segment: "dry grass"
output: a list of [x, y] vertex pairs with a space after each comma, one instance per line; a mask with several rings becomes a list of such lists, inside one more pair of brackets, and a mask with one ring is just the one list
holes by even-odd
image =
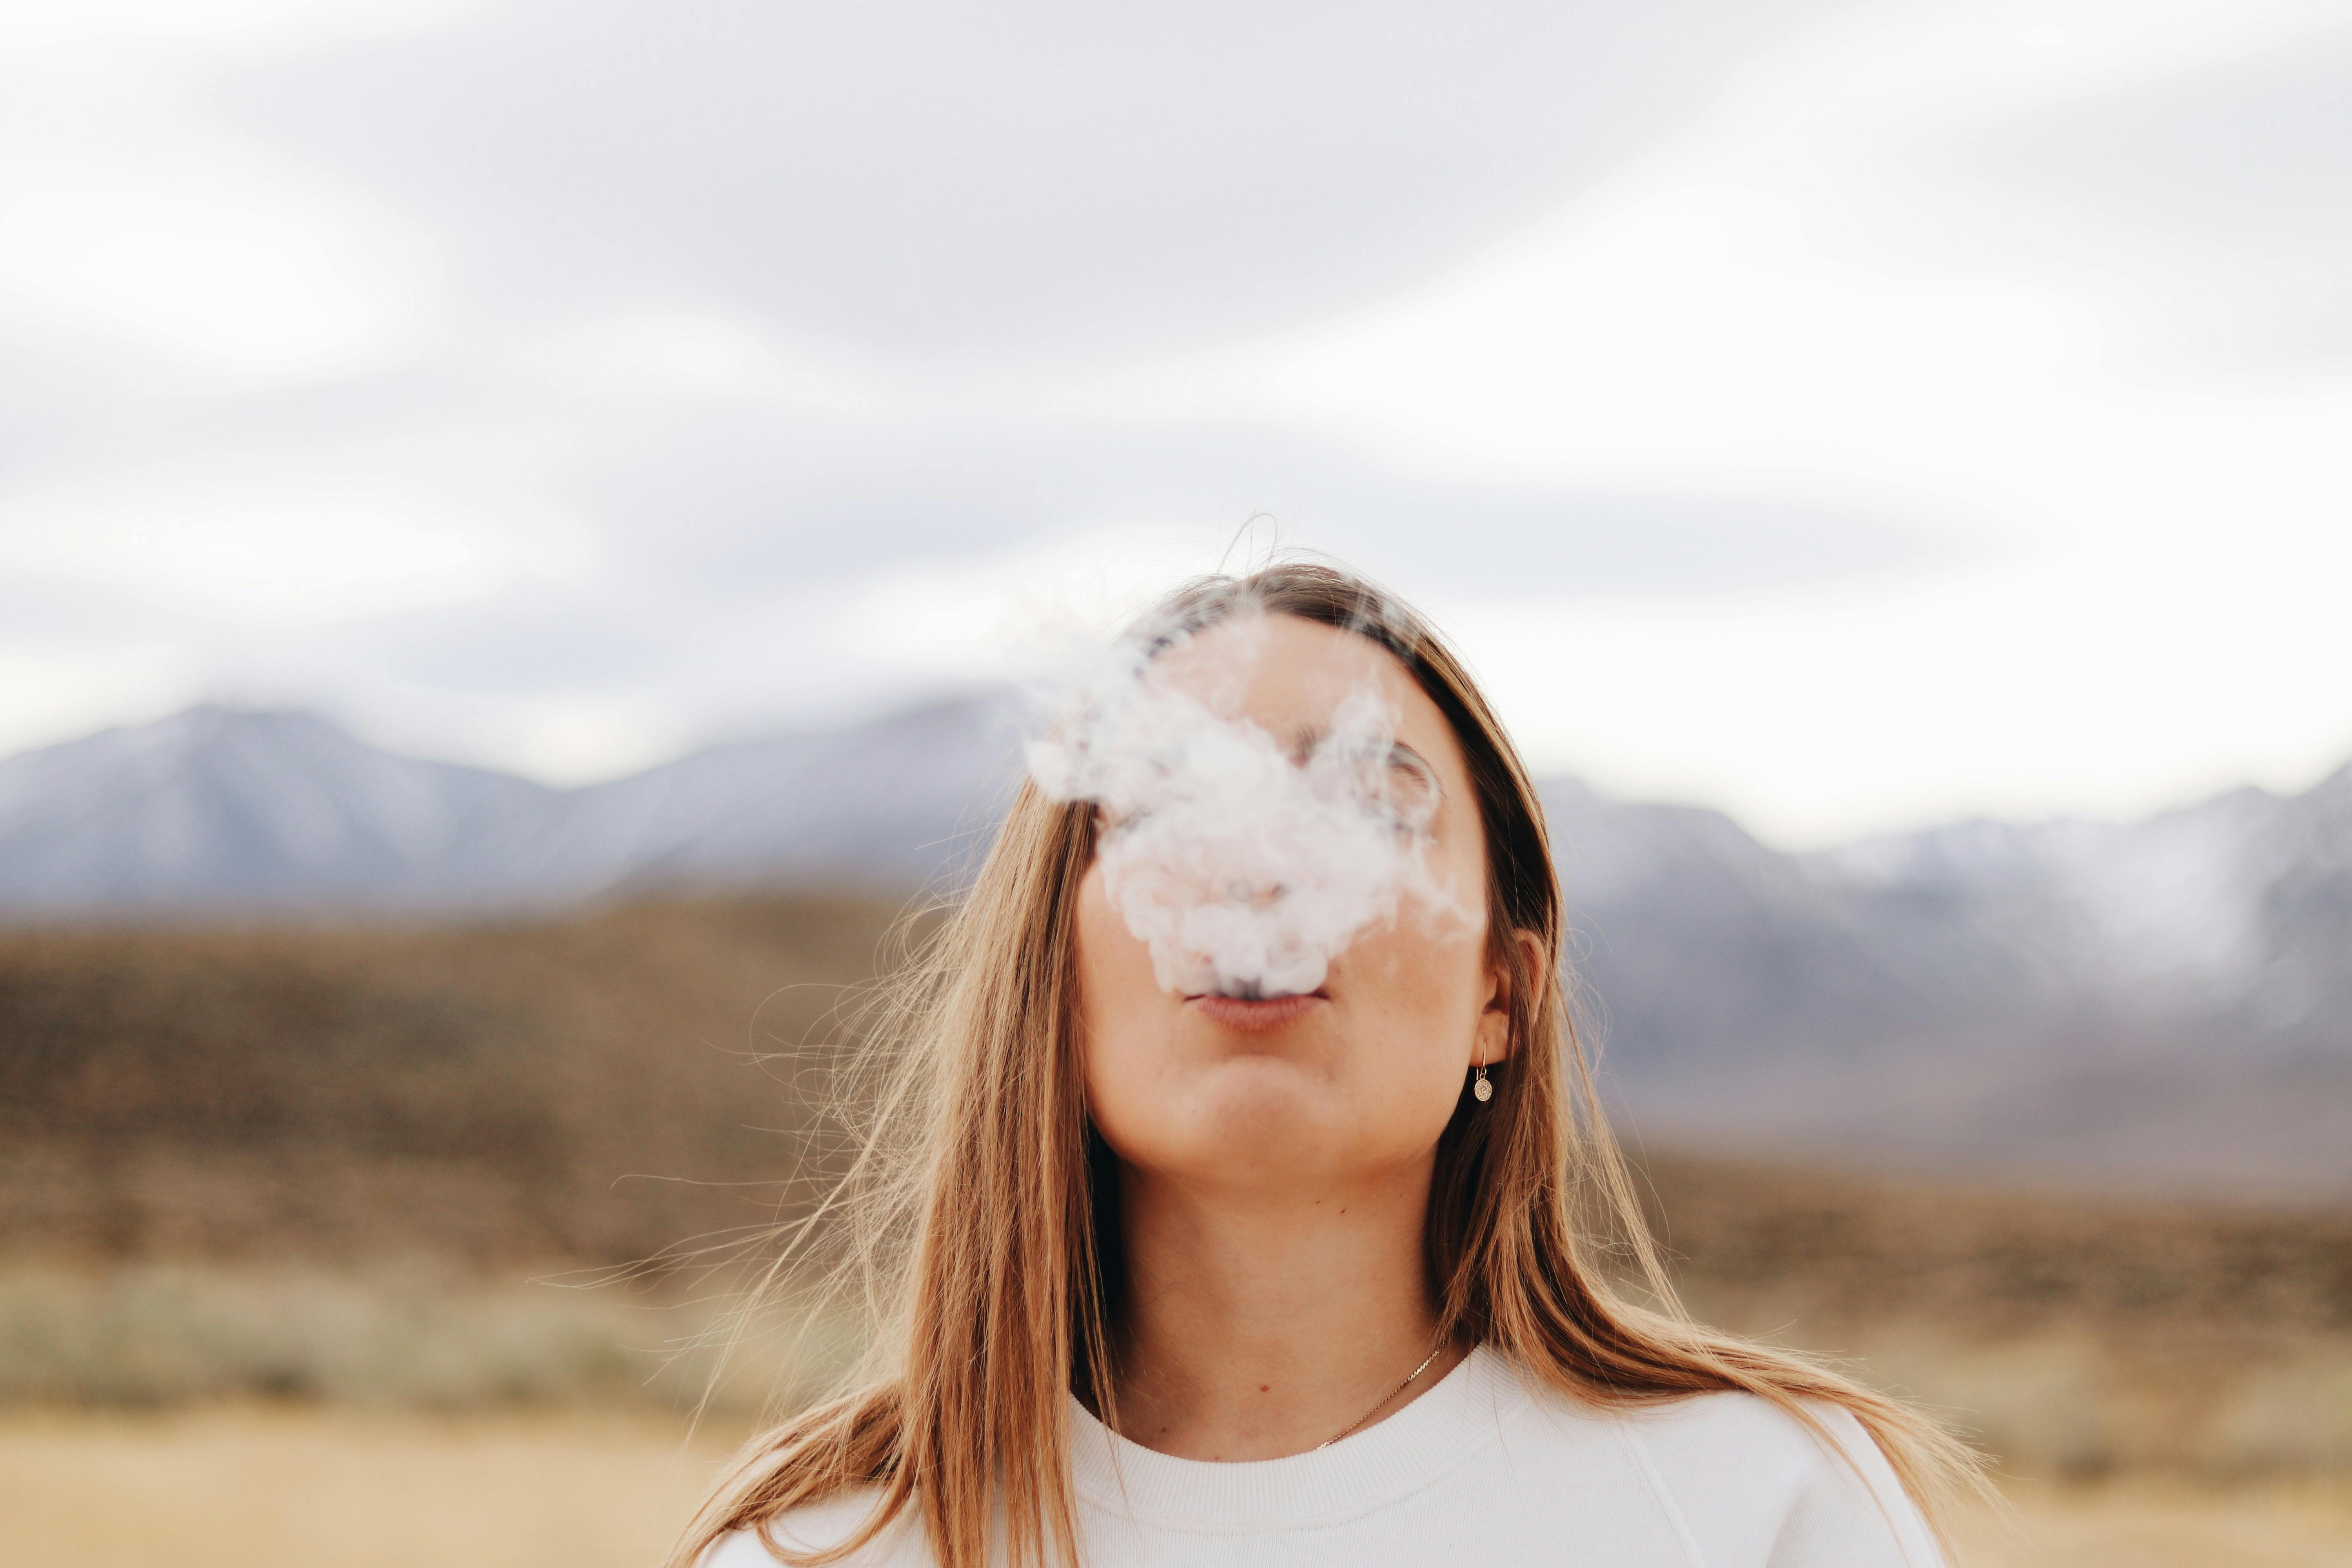
[[[664, 1356], [714, 1323], [689, 1275], [654, 1293], [551, 1289], [532, 1277], [614, 1263], [793, 1213], [834, 1158], [812, 1105], [829, 1009], [873, 972], [891, 911], [857, 901], [730, 900], [614, 908], [560, 921], [452, 929], [0, 931], [0, 1551], [43, 1562], [184, 1561], [278, 1562], [644, 1562], [700, 1479], [675, 1486], [673, 1413], [712, 1375], [707, 1355]], [[1846, 1359], [1864, 1376], [1949, 1409], [2016, 1472], [2039, 1560], [1979, 1531], [1980, 1562], [2347, 1563], [2346, 1488], [2352, 1485], [2352, 1215], [2104, 1203], [1657, 1157], [1648, 1171], [1688, 1301], [1709, 1321]], [[805, 1341], [758, 1341], [718, 1384], [720, 1408], [740, 1422], [773, 1386], [789, 1397], [848, 1350], [835, 1326]]]
[[2004, 1489], [2016, 1512], [2008, 1518], [1982, 1514], [1965, 1522], [1958, 1545], [1961, 1568], [2345, 1568], [2352, 1563], [2352, 1486], [2280, 1482], [2220, 1488], [2137, 1479], [2092, 1483], [2012, 1480]]
[[734, 1335], [725, 1314], [733, 1296], [724, 1289], [699, 1295], [622, 1282], [595, 1284], [596, 1273], [558, 1272], [541, 1279], [485, 1279], [425, 1258], [343, 1273], [306, 1267], [215, 1268], [180, 1265], [138, 1265], [101, 1269], [22, 1265], [0, 1271], [0, 1407], [140, 1409], [247, 1401], [454, 1412], [555, 1405], [616, 1410], [688, 1410], [700, 1404], [738, 1417], [806, 1398], [855, 1353], [855, 1334], [838, 1321], [779, 1313], [761, 1334]]
[[1685, 1300], [1701, 1318], [1846, 1361], [1865, 1378], [1948, 1411], [2013, 1469], [2084, 1479], [2133, 1469], [2220, 1479], [2269, 1475], [2352, 1476], [2352, 1215], [2213, 1206], [2137, 1205], [1684, 1160], [1652, 1163], [1658, 1226], [1668, 1238]]
[[810, 1107], [819, 1089], [830, 1013], [877, 967], [893, 911], [868, 900], [805, 899], [637, 904], [551, 921], [460, 928], [0, 930], [0, 1231], [10, 1253], [115, 1259], [317, 1260], [350, 1265], [423, 1252], [492, 1268], [551, 1258], [622, 1262], [708, 1231], [761, 1223], [793, 1210], [827, 1167], [825, 1130]]
[[309, 1568], [326, 1563], [347, 1568], [640, 1568], [656, 1560], [699, 1501], [735, 1432], [709, 1431], [689, 1443], [677, 1422], [641, 1416], [387, 1416], [333, 1411], [214, 1410], [162, 1416], [19, 1415], [0, 1426], [0, 1563], [83, 1568]]
[[[690, 1441], [677, 1420], [613, 1415], [428, 1417], [330, 1410], [212, 1410], [168, 1415], [19, 1415], [0, 1422], [0, 1568], [71, 1563], [77, 1568], [645, 1568], [690, 1513], [739, 1430], [708, 1426]], [[2015, 1483], [2013, 1518], [1967, 1521], [1961, 1562], [1969, 1568], [2340, 1568], [2352, 1563], [2352, 1486], [2270, 1483], [2225, 1489], [2129, 1481], [2090, 1484]]]

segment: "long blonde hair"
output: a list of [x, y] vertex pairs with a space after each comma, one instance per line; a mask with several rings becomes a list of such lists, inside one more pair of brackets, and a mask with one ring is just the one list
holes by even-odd
[[[911, 1512], [941, 1568], [982, 1568], [995, 1527], [1012, 1565], [1078, 1563], [1069, 1465], [1068, 1400], [1074, 1392], [1114, 1426], [1113, 1328], [1123, 1282], [1112, 1160], [1087, 1112], [1076, 1008], [1073, 908], [1094, 852], [1095, 814], [1085, 803], [1055, 803], [1024, 784], [968, 895], [908, 967], [863, 1049], [888, 1053], [849, 1178], [811, 1224], [844, 1236], [880, 1331], [854, 1385], [752, 1439], [680, 1541], [671, 1568], [688, 1568], [723, 1533], [750, 1528], [784, 1562], [838, 1563]], [[1160, 637], [1207, 626], [1245, 605], [1367, 636], [1396, 658], [1446, 716], [1465, 758], [1486, 834], [1493, 962], [1507, 966], [1513, 1046], [1483, 1107], [1465, 1095], [1438, 1142], [1423, 1254], [1443, 1331], [1489, 1346], [1534, 1379], [1590, 1405], [1626, 1408], [1731, 1389], [1767, 1398], [1826, 1440], [1814, 1404], [1850, 1410], [1932, 1518], [1948, 1498], [1979, 1486], [1974, 1453], [1925, 1415], [1799, 1355], [1697, 1327], [1680, 1312], [1600, 1103], [1571, 1014], [1562, 965], [1529, 956], [1562, 953], [1565, 915], [1538, 795], [1515, 749], [1461, 662], [1418, 616], [1360, 579], [1325, 565], [1292, 563], [1189, 584], [1147, 623]], [[829, 1550], [794, 1556], [771, 1532], [784, 1513], [856, 1489], [874, 1489], [866, 1523]]]

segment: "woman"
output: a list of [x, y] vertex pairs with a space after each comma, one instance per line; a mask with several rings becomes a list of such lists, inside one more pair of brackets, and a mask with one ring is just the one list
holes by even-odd
[[1923, 1510], [1977, 1483], [1970, 1453], [1924, 1416], [1793, 1355], [1697, 1328], [1675, 1311], [1567, 1015], [1561, 901], [1537, 799], [1515, 751], [1461, 664], [1413, 614], [1334, 569], [1291, 564], [1190, 587], [1162, 606], [1136, 647], [1164, 682], [1305, 756], [1350, 697], [1375, 690], [1422, 802], [1399, 827], [1423, 876], [1402, 906], [1353, 933], [1312, 988], [1281, 995], [1178, 981], [1107, 884], [1104, 860], [1128, 823], [1024, 784], [974, 888], [895, 1012], [904, 1049], [854, 1184], [896, 1206], [851, 1227], [883, 1269], [886, 1329], [862, 1385], [756, 1438], [682, 1543], [676, 1564], [758, 1568], [774, 1560], [978, 1568], [984, 1563], [1594, 1563], [1617, 1568], [1843, 1568], [1937, 1562]]

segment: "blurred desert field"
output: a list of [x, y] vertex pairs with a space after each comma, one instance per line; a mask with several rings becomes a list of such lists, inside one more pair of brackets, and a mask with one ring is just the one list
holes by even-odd
[[[672, 1538], [720, 1458], [772, 1402], [803, 1393], [852, 1348], [846, 1326], [780, 1312], [722, 1364], [711, 1350], [744, 1239], [801, 1209], [838, 1158], [839, 1131], [818, 1109], [856, 988], [889, 954], [891, 909], [851, 899], [646, 901], [548, 921], [405, 928], [26, 930], [0, 938], [0, 1563], [646, 1564]], [[1996, 1456], [2015, 1515], [1966, 1522], [1966, 1562], [1985, 1564], [2352, 1564], [2352, 1213], [2095, 1196], [1729, 1161], [1696, 1150], [1651, 1151], [1643, 1169], [1682, 1290], [1701, 1317], [1816, 1352], [1945, 1410]], [[686, 1411], [707, 1390], [711, 1408], [691, 1433]], [[667, 1248], [677, 1269], [630, 1268]]]
[[[676, 1420], [571, 1415], [448, 1416], [241, 1409], [163, 1415], [21, 1415], [0, 1424], [0, 1563], [89, 1568], [307, 1568], [324, 1563], [370, 1568], [642, 1568], [666, 1546], [737, 1430], [709, 1428], [691, 1438]], [[1971, 1516], [1962, 1529], [1963, 1561], [1979, 1568], [2290, 1568], [2352, 1563], [2352, 1488], [2275, 1481], [2221, 1487], [2124, 1479], [2087, 1483], [2015, 1479], [2007, 1487], [2014, 1514]]]

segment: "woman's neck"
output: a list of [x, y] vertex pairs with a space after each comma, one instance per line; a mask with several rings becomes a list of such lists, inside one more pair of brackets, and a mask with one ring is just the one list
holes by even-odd
[[1271, 1458], [1309, 1450], [1407, 1404], [1458, 1363], [1462, 1351], [1449, 1345], [1402, 1388], [1398, 1385], [1437, 1348], [1422, 1250], [1431, 1170], [1425, 1164], [1339, 1184], [1267, 1194], [1216, 1189], [1126, 1168], [1120, 1181], [1122, 1238], [1128, 1270], [1126, 1309], [1118, 1329], [1116, 1426], [1130, 1440], [1176, 1457], [1229, 1461]]

